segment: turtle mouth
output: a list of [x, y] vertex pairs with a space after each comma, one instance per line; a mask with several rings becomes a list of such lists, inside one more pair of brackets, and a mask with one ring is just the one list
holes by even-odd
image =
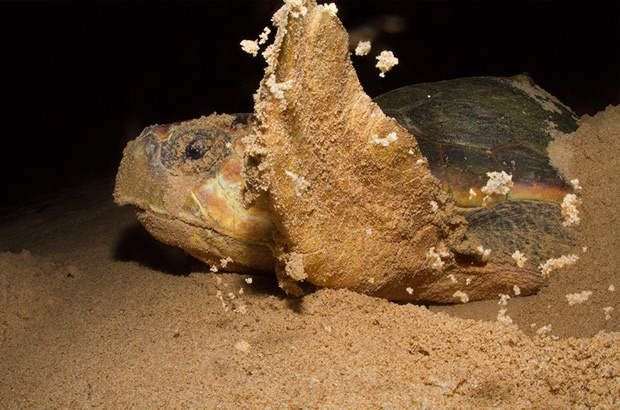
[[270, 246], [266, 243], [249, 243], [223, 234], [215, 229], [203, 226], [197, 226], [187, 221], [173, 217], [165, 213], [161, 213], [151, 209], [144, 209], [138, 206], [133, 206], [137, 217], [143, 227], [156, 239], [169, 245], [181, 248], [194, 257], [210, 265], [214, 266], [227, 256], [233, 255], [233, 260], [226, 270], [246, 273], [273, 274], [275, 261], [272, 255]]

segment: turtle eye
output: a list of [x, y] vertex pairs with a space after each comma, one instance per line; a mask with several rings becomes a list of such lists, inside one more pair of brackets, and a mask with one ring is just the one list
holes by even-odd
[[225, 158], [229, 151], [226, 145], [230, 140], [230, 137], [224, 132], [216, 128], [195, 127], [193, 128], [188, 127], [177, 132], [173, 133], [168, 141], [162, 145], [161, 154], [161, 164], [175, 174], [196, 175], [200, 174], [217, 172], [220, 161]]
[[202, 158], [205, 154], [207, 150], [206, 143], [205, 145], [205, 140], [201, 138], [202, 139], [195, 139], [189, 143], [185, 149], [184, 155], [186, 159], [194, 160], [198, 160]]

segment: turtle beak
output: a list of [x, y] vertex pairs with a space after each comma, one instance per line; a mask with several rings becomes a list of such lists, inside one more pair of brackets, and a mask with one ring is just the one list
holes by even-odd
[[147, 127], [135, 140], [129, 142], [124, 151], [117, 175], [114, 196], [115, 202], [120, 205], [131, 204], [143, 210], [163, 211], [163, 197], [167, 179], [166, 173], [161, 161], [162, 143], [169, 139], [172, 124]]

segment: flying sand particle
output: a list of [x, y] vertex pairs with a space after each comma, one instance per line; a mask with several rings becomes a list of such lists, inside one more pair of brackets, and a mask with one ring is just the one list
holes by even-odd
[[220, 300], [222, 307], [225, 310], [223, 311], [227, 311], [229, 310], [228, 306], [225, 301], [222, 292], [218, 290], [216, 294], [216, 298], [217, 298]]
[[385, 73], [391, 70], [394, 66], [398, 64], [398, 58], [395, 57], [392, 51], [385, 51], [385, 50], [380, 53], [380, 55], [376, 57], [378, 61], [376, 67], [382, 72], [378, 75], [381, 77], [385, 77]]
[[549, 324], [539, 328], [536, 332], [537, 335], [541, 337], [548, 337], [550, 334], [552, 330], [552, 326], [553, 325]]
[[258, 41], [254, 40], [242, 40], [240, 43], [242, 50], [247, 53], [252, 55], [252, 56], [256, 57], [260, 48], [258, 44]]
[[364, 56], [368, 54], [371, 50], [371, 42], [369, 41], [360, 41], [357, 46], [355, 50], [355, 54], [359, 56]]
[[446, 251], [441, 251], [437, 252], [434, 246], [429, 249], [429, 250], [426, 255], [431, 261], [431, 265], [433, 269], [440, 270], [442, 270], [445, 264], [442, 259], [442, 257], [447, 257], [451, 255]]
[[488, 195], [507, 195], [514, 185], [512, 179], [512, 175], [508, 174], [504, 171], [499, 172], [487, 172], [486, 174], [489, 178], [484, 188], [480, 188], [482, 192]]
[[507, 310], [506, 308], [503, 308], [499, 310], [497, 317], [497, 321], [505, 325], [512, 324], [513, 320], [510, 316], [506, 314]]
[[439, 207], [436, 201], [432, 200], [431, 199], [430, 204], [431, 208], [433, 213], [436, 213], [439, 209]]
[[487, 261], [492, 251], [491, 249], [486, 249], [481, 245], [476, 248], [476, 252], [480, 255], [482, 260], [485, 261]]
[[327, 13], [333, 17], [336, 17], [338, 10], [337, 6], [333, 3], [329, 3], [331, 4], [324, 4], [318, 5], [319, 9]]
[[310, 185], [310, 183], [303, 176], [301, 177], [291, 171], [285, 170], [285, 174], [291, 178], [294, 184], [294, 186], [295, 192], [298, 197], [301, 197], [304, 192], [306, 192]]
[[227, 257], [220, 260], [221, 268], [224, 269], [226, 268], [228, 264], [233, 262], [232, 258], [229, 256], [227, 256]]
[[512, 298], [507, 294], [500, 294], [500, 299], [498, 303], [499, 305], [504, 306], [504, 307], [499, 310], [497, 317], [497, 321], [505, 325], [513, 323], [513, 319], [509, 316], [506, 314], [507, 310], [506, 305], [507, 307], [507, 301]]
[[267, 42], [268, 41], [268, 37], [271, 32], [271, 30], [269, 27], [265, 27], [263, 30], [263, 31], [259, 36], [258, 44], [261, 45]]

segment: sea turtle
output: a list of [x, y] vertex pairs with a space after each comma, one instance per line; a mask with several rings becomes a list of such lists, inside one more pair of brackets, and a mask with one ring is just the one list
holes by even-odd
[[[333, 7], [305, 0], [285, 3], [272, 17], [278, 32], [264, 55], [268, 64], [256, 95], [253, 115], [215, 115], [172, 125], [149, 127], [126, 148], [117, 177], [115, 201], [136, 206], [139, 219], [156, 238], [181, 248], [219, 270], [276, 272], [280, 287], [291, 294], [303, 294], [305, 282], [319, 287], [342, 288], [392, 300], [455, 302], [495, 297], [499, 294], [533, 294], [545, 283], [536, 264], [546, 258], [557, 257], [570, 247], [571, 237], [563, 225], [558, 201], [571, 188], [549, 163], [546, 148], [553, 130], [566, 133], [577, 128], [572, 112], [524, 76], [509, 78], [478, 77], [409, 87], [379, 97], [376, 104], [365, 94], [350, 60], [348, 36]], [[502, 170], [504, 181], [495, 187], [487, 182], [483, 208], [468, 193], [479, 194], [488, 172]], [[509, 175], [514, 176], [514, 190], [505, 198]], [[510, 255], [519, 250], [528, 259], [515, 262]]]
[[[509, 78], [487, 77], [467, 78], [402, 87], [374, 99], [387, 114], [393, 116], [416, 137], [433, 173], [441, 182], [443, 189], [452, 195], [469, 222], [470, 229], [480, 237], [485, 248], [505, 257], [517, 250], [527, 255], [530, 263], [536, 265], [544, 260], [567, 252], [572, 242], [571, 233], [562, 223], [560, 204], [564, 195], [571, 192], [571, 186], [549, 162], [546, 145], [552, 140], [552, 129], [568, 133], [576, 129], [576, 119], [571, 110], [533, 84], [527, 75]], [[274, 260], [271, 249], [274, 227], [265, 204], [259, 202], [248, 208], [243, 206], [243, 137], [251, 131], [253, 116], [248, 114], [210, 116], [174, 124], [147, 127], [138, 138], [128, 144], [117, 178], [115, 197], [117, 203], [134, 205], [139, 219], [151, 234], [161, 241], [182, 248], [195, 257], [218, 269], [239, 272], [274, 272]], [[500, 202], [491, 210], [482, 207], [481, 187], [485, 185], [488, 171], [505, 171], [513, 175], [514, 186], [504, 202]], [[470, 197], [472, 187], [477, 195]]]

